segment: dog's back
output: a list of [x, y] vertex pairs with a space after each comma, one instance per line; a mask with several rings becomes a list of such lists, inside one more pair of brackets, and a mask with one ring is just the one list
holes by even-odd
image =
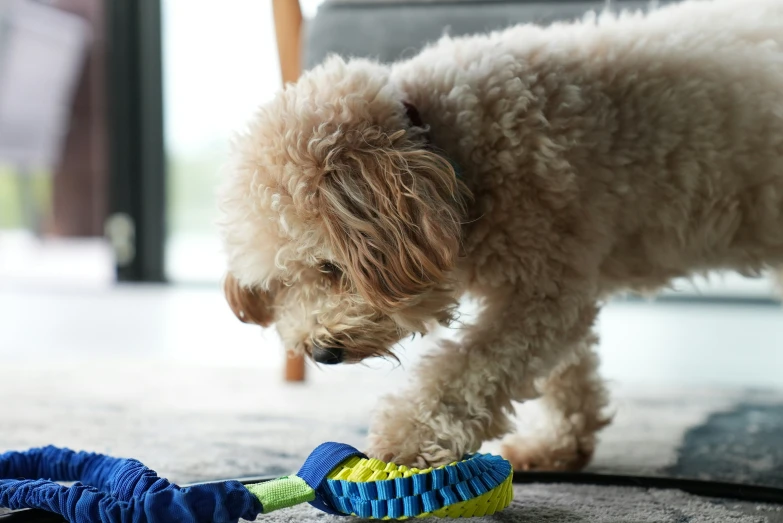
[[[776, 0], [719, 0], [686, 2], [644, 13], [601, 13], [578, 23], [541, 27], [524, 25], [483, 36], [442, 40], [407, 63], [397, 65], [395, 75], [412, 95], [442, 148], [461, 162], [483, 195], [492, 200], [491, 209], [474, 228], [482, 242], [466, 246], [483, 253], [498, 236], [542, 235], [542, 230], [519, 231], [519, 224], [537, 224], [545, 215], [555, 229], [572, 231], [567, 243], [553, 238], [551, 245], [586, 266], [598, 266], [605, 289], [631, 286], [654, 288], [693, 271], [721, 268], [752, 272], [770, 264], [783, 264], [783, 2]], [[508, 198], [511, 185], [518, 198]]]

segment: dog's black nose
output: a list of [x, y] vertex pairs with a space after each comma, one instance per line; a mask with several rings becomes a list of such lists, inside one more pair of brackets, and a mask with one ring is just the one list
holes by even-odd
[[344, 358], [344, 350], [338, 346], [322, 347], [314, 344], [313, 347], [312, 353], [314, 361], [323, 364], [332, 365], [341, 363]]

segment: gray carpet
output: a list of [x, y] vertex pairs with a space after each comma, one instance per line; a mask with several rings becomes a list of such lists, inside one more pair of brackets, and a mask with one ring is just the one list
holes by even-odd
[[[574, 485], [533, 485], [516, 486], [514, 501], [508, 509], [490, 517], [473, 519], [476, 523], [497, 522], [553, 523], [783, 523], [783, 507], [751, 503], [740, 503], [705, 499], [673, 490], [650, 490], [635, 488], [582, 486]], [[258, 521], [273, 523], [291, 523], [305, 521], [317, 521], [321, 523], [346, 523], [344, 518], [324, 515], [306, 505], [260, 517]]]
[[[295, 471], [313, 448], [325, 440], [340, 441], [361, 447], [366, 433], [368, 409], [374, 399], [357, 394], [364, 378], [378, 387], [379, 376], [370, 372], [364, 377], [318, 377], [303, 387], [281, 385], [276, 376], [259, 375], [258, 370], [190, 369], [186, 372], [163, 366], [143, 369], [112, 365], [64, 368], [60, 366], [8, 373], [0, 383], [0, 396], [7, 400], [0, 416], [0, 452], [50, 444], [137, 458], [176, 483], [251, 476], [282, 475]], [[614, 386], [615, 423], [605, 431], [590, 471], [598, 472], [683, 477], [783, 487], [783, 394], [773, 391], [655, 386]], [[783, 523], [780, 507], [701, 498], [680, 492], [633, 488], [555, 485], [518, 485], [514, 505], [492, 521], [551, 522]], [[313, 521], [329, 523], [332, 519], [305, 506], [262, 517], [266, 522]], [[526, 426], [535, 425], [535, 403], [520, 410]]]

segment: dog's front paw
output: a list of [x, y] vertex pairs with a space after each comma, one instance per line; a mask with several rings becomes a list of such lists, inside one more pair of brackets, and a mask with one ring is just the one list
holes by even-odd
[[578, 437], [573, 434], [565, 434], [557, 437], [546, 438], [533, 436], [529, 437], [513, 436], [504, 439], [501, 454], [511, 463], [514, 470], [521, 471], [578, 471], [587, 466], [593, 455], [596, 441], [591, 437]]
[[444, 465], [459, 459], [455, 452], [445, 448], [428, 438], [417, 443], [412, 438], [407, 440], [391, 439], [382, 434], [372, 433], [369, 437], [369, 447], [365, 454], [369, 456], [380, 460], [389, 463], [422, 469]]
[[436, 467], [447, 464], [462, 458], [464, 451], [461, 443], [464, 438], [457, 430], [451, 431], [441, 421], [438, 432], [426, 421], [434, 419], [431, 415], [411, 409], [409, 403], [396, 398], [388, 401], [384, 408], [377, 414], [370, 432], [366, 454], [383, 461], [418, 468]]

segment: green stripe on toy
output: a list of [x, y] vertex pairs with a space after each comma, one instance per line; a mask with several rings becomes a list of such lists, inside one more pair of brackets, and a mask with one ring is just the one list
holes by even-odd
[[316, 497], [315, 492], [305, 481], [296, 476], [290, 476], [271, 481], [256, 484], [246, 485], [246, 487], [262, 504], [264, 514], [277, 510], [294, 506], [303, 503], [313, 501]]

